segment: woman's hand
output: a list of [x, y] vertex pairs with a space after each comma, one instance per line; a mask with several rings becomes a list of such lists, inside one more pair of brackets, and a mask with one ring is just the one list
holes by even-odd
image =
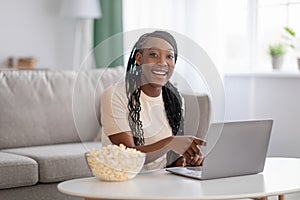
[[185, 157], [181, 156], [182, 157], [178, 158], [174, 165], [174, 166], [179, 167], [185, 167], [186, 165], [186, 161]]
[[201, 151], [199, 147], [199, 145], [206, 145], [206, 142], [196, 137], [192, 136], [174, 136], [172, 141], [171, 142], [171, 149], [177, 153], [181, 154], [185, 159], [186, 164], [194, 166], [199, 165], [201, 164], [204, 158], [204, 154]]
[[183, 155], [186, 160], [186, 164], [189, 165], [193, 166], [197, 166], [201, 165], [204, 158], [204, 155], [201, 150], [199, 146], [200, 145], [206, 145], [206, 142], [199, 144], [198, 140], [197, 142], [198, 137], [197, 139], [193, 140], [192, 144], [190, 146], [185, 152]]
[[186, 165], [194, 166], [198, 166], [201, 165], [204, 158], [204, 155], [200, 150], [199, 154], [190, 155], [190, 154], [186, 152], [184, 155], [184, 156], [186, 159]]

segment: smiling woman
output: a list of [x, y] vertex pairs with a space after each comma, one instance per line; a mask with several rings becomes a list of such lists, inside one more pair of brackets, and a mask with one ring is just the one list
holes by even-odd
[[175, 59], [173, 47], [169, 43], [162, 39], [158, 38], [154, 38], [147, 41], [142, 51], [136, 53], [136, 61], [139, 67], [141, 64], [143, 68], [141, 76], [142, 90], [149, 96], [153, 97], [158, 96], [160, 92], [160, 88], [167, 83], [171, 76], [173, 72], [175, 65]]
[[[101, 108], [103, 114], [101, 119], [103, 130], [103, 145], [112, 144], [123, 144], [127, 147], [135, 148], [147, 154], [145, 170], [150, 170], [162, 168], [168, 165], [178, 166], [191, 165], [200, 165], [203, 159], [203, 155], [198, 146], [206, 143], [200, 139], [192, 136], [183, 136], [183, 128], [184, 124], [183, 119], [184, 101], [181, 95], [178, 91], [169, 81], [172, 75], [177, 59], [177, 44], [173, 36], [167, 32], [163, 31], [155, 31], [141, 36], [132, 49], [127, 66], [125, 81], [110, 87], [103, 93]], [[170, 151], [177, 155], [168, 157], [165, 155]]]

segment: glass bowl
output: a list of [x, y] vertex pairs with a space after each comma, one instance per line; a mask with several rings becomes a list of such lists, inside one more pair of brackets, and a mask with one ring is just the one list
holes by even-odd
[[125, 181], [134, 178], [141, 170], [145, 162], [146, 154], [136, 150], [132, 148], [127, 148], [123, 145], [118, 146], [116, 145], [110, 145], [103, 147], [97, 151], [91, 151], [86, 153], [85, 156], [89, 167], [94, 176], [98, 177], [100, 180], [107, 181]]

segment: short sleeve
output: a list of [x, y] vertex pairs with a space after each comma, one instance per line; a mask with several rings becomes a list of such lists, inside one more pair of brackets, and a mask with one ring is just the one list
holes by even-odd
[[132, 131], [130, 130], [128, 119], [128, 110], [127, 106], [128, 102], [125, 91], [125, 85], [115, 85], [110, 87], [103, 93], [103, 94], [101, 98], [101, 116], [102, 130], [105, 135], [108, 136], [122, 132]]

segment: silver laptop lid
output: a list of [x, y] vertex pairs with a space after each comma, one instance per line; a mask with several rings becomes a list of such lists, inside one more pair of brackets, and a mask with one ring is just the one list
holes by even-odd
[[263, 171], [266, 156], [273, 122], [271, 119], [264, 119], [260, 120], [239, 121], [220, 123], [212, 123], [207, 134], [207, 147], [200, 147], [206, 156], [203, 162], [202, 179], [218, 178], [225, 177], [242, 175], [253, 174]]

